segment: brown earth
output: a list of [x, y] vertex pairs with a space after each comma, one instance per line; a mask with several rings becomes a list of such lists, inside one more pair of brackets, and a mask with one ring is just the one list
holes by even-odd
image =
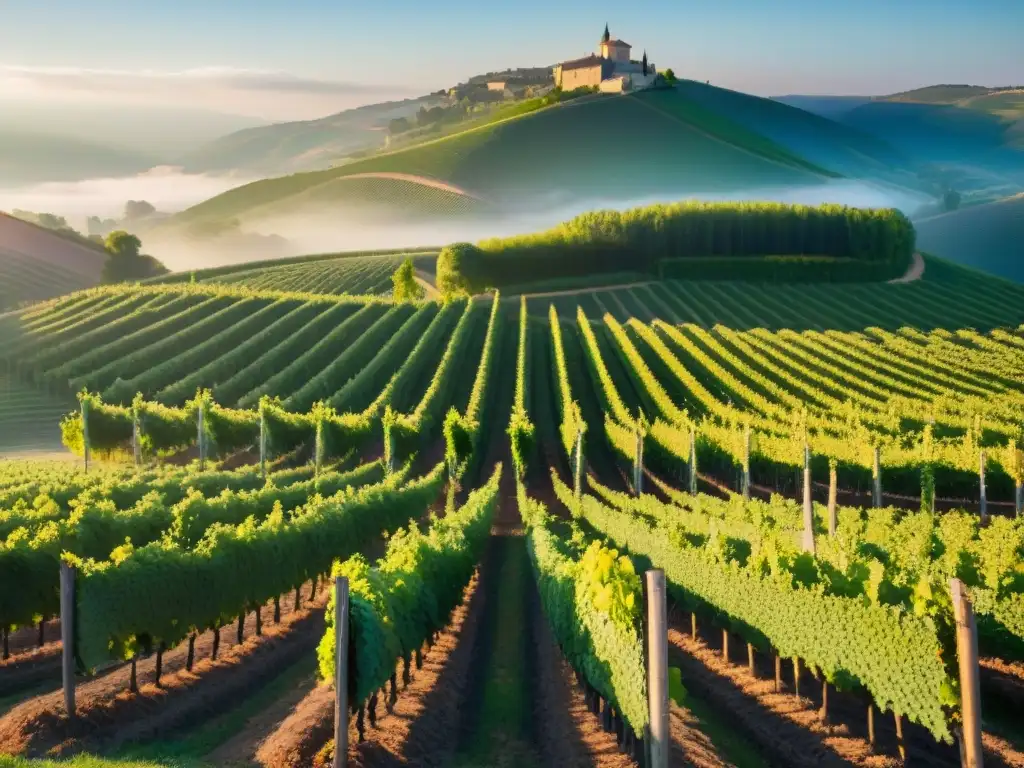
[[[217, 766], [252, 765], [258, 748], [279, 725], [294, 709], [322, 687], [318, 685], [317, 670], [304, 675], [269, 706], [247, 720], [244, 726], [229, 739], [204, 756], [204, 761]], [[330, 711], [333, 711], [333, 695], [330, 699]], [[282, 763], [271, 763], [271, 765], [282, 765]]]
[[[463, 602], [455, 611], [448, 628], [440, 634], [436, 643], [424, 654], [422, 669], [411, 669], [411, 683], [400, 691], [392, 713], [379, 703], [376, 727], [365, 720], [365, 741], [360, 744], [355, 717], [350, 721], [348, 765], [358, 768], [377, 766], [440, 766], [450, 762], [457, 744], [451, 734], [457, 733], [462, 695], [469, 678], [473, 647], [479, 623], [480, 605], [484, 594], [474, 576], [466, 590]], [[334, 724], [334, 697], [332, 688], [321, 685], [299, 704], [257, 751], [256, 762], [269, 768], [295, 768], [312, 765], [314, 756], [321, 751], [321, 759], [333, 756], [333, 743], [323, 746], [332, 740]]]
[[137, 662], [139, 693], [128, 692], [131, 664], [120, 665], [89, 681], [80, 681], [76, 687], [76, 722], [69, 722], [60, 689], [22, 703], [0, 718], [0, 754], [20, 754], [32, 757], [66, 755], [86, 750], [102, 751], [200, 721], [207, 713], [221, 709], [274, 676], [283, 667], [312, 650], [322, 632], [323, 609], [328, 594], [322, 588], [311, 606], [307, 602], [311, 588], [307, 585], [303, 590], [302, 608], [294, 610], [294, 592], [281, 598], [282, 622], [273, 626], [273, 607], [269, 604], [262, 608], [263, 635], [255, 639], [255, 612], [248, 613], [243, 626], [247, 638], [237, 644], [237, 623], [222, 628], [218, 660], [210, 660], [214, 633], [207, 632], [196, 638], [194, 671], [186, 672], [187, 642], [164, 653], [161, 688], [152, 684], [156, 654]]
[[[700, 626], [696, 642], [690, 636], [689, 618], [673, 611], [670, 617], [670, 663], [681, 666], [686, 685], [729, 718], [760, 747], [771, 762], [783, 765], [854, 765], [870, 767], [900, 765], [893, 715], [875, 710], [876, 745], [873, 749], [867, 740], [866, 701], [860, 695], [829, 690], [829, 723], [824, 723], [820, 717], [821, 683], [802, 669], [799, 698], [794, 695], [792, 662], [784, 660], [782, 693], [775, 693], [774, 660], [764, 654], [755, 654], [755, 674], [748, 671], [745, 646], [734, 638], [730, 646], [730, 664], [721, 659], [721, 631], [708, 625]], [[922, 727], [904, 721], [903, 726], [908, 761], [952, 768], [960, 765], [958, 747], [939, 743]], [[996, 734], [983, 734], [986, 766], [1019, 766], [1024, 755]], [[742, 655], [742, 664], [735, 663], [735, 655]]]

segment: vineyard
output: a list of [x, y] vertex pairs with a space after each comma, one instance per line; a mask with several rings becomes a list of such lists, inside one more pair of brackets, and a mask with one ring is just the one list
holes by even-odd
[[[571, 295], [473, 298], [400, 304], [382, 295], [403, 254], [321, 258], [196, 274], [196, 278], [85, 290], [0, 318], [0, 353], [8, 392], [72, 405], [48, 426], [80, 460], [0, 463], [0, 754], [54, 758], [80, 754], [202, 765], [334, 766], [334, 679], [345, 669], [349, 765], [647, 765], [652, 743], [647, 569], [662, 569], [667, 590], [668, 734], [672, 765], [955, 765], [976, 721], [962, 701], [981, 702], [980, 743], [986, 765], [1024, 765], [1024, 627], [1024, 289], [926, 257], [925, 279], [907, 284], [780, 284], [662, 280]], [[952, 581], [963, 585], [976, 625], [980, 698], [964, 686]], [[337, 667], [335, 577], [347, 578], [347, 663]], [[15, 408], [0, 409], [0, 430], [24, 429]]]
[[327, 294], [388, 294], [391, 289], [391, 276], [402, 260], [402, 256], [346, 258], [237, 271], [212, 278], [204, 278], [202, 282], [215, 282], [252, 288]]

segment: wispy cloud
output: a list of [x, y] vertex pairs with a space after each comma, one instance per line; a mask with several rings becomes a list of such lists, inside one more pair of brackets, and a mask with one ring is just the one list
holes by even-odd
[[177, 71], [99, 69], [72, 67], [34, 67], [0, 64], [0, 98], [25, 98], [39, 101], [58, 102], [106, 101], [114, 103], [139, 102], [153, 105], [211, 109], [270, 120], [308, 119], [373, 101], [400, 98], [416, 95], [415, 89], [403, 86], [304, 77], [281, 71], [210, 67], [195, 68]]

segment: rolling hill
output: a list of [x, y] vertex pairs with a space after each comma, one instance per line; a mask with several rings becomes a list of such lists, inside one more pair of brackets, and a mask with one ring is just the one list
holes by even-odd
[[1024, 283], [1024, 194], [1005, 200], [963, 208], [952, 212], [915, 222], [919, 247], [942, 257], [1003, 277]]
[[98, 246], [94, 247], [0, 212], [0, 311], [22, 303], [46, 299], [98, 284], [106, 257], [105, 252]]
[[871, 101], [872, 97], [862, 96], [797, 95], [799, 94], [772, 97], [772, 100], [833, 120], [855, 108]]
[[835, 118], [853, 128], [885, 140], [915, 162], [927, 166], [926, 173], [939, 184], [952, 187], [981, 201], [987, 201], [1024, 191], [1024, 89], [958, 85], [938, 85], [878, 98], [839, 115]]
[[912, 188], [922, 187], [911, 159], [880, 138], [777, 100], [762, 98], [685, 79], [676, 87], [681, 95], [715, 113], [762, 135], [812, 162], [853, 178], [881, 181]]
[[281, 173], [310, 170], [327, 167], [333, 161], [347, 154], [385, 145], [386, 125], [391, 119], [414, 115], [419, 108], [437, 100], [437, 96], [424, 96], [419, 98], [369, 105], [333, 114], [323, 118], [305, 121], [293, 121], [244, 129], [218, 138], [179, 158], [184, 170], [192, 172], [219, 172], [237, 170], [265, 173]]
[[130, 175], [141, 172], [158, 164], [158, 159], [153, 155], [67, 136], [35, 131], [20, 131], [0, 128], [0, 185], [9, 186], [54, 181], [73, 181], [103, 177]]
[[[593, 95], [393, 152], [381, 154], [327, 170], [264, 180], [240, 187], [184, 211], [160, 227], [211, 232], [218, 227], [244, 226], [310, 206], [337, 217], [363, 192], [351, 183], [356, 176], [380, 178], [375, 194], [388, 214], [396, 215], [406, 208], [411, 192], [436, 197], [438, 181], [507, 212], [536, 210], [581, 199], [595, 204], [644, 198], [728, 195], [744, 192], [819, 186], [844, 175], [765, 134], [772, 132], [848, 169], [848, 175], [881, 178], [890, 149], [866, 136], [812, 115], [767, 100], [686, 86], [678, 90], [654, 90], [623, 96]], [[723, 93], [721, 110], [700, 103], [714, 91]], [[467, 198], [455, 196], [445, 201], [452, 211]], [[423, 180], [411, 191], [411, 176]], [[763, 110], [759, 118], [753, 107], [759, 104]]]

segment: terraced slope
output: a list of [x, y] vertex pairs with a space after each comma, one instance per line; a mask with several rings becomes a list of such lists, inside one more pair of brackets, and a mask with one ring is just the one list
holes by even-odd
[[645, 281], [632, 286], [559, 292], [549, 297], [539, 294], [529, 297], [531, 313], [542, 314], [552, 302], [563, 317], [575, 317], [577, 304], [591, 317], [601, 317], [606, 311], [622, 321], [632, 316], [644, 319], [659, 318], [671, 323], [691, 322], [708, 327], [721, 323], [733, 328], [777, 328], [858, 330], [874, 326], [894, 330], [904, 326], [926, 330], [970, 327], [984, 331], [1003, 326], [1015, 327], [1024, 321], [1024, 287], [947, 261], [925, 256], [925, 272], [921, 280], [899, 284], [764, 284], [724, 281]]
[[62, 444], [59, 423], [65, 414], [78, 406], [72, 397], [53, 395], [23, 382], [11, 374], [0, 372], [0, 458], [26, 452], [62, 452], [66, 450]]
[[0, 212], [0, 311], [27, 302], [38, 301], [98, 284], [106, 257], [101, 248], [92, 248]]
[[392, 289], [392, 276], [396, 268], [405, 259], [405, 255], [389, 256], [372, 256], [360, 258], [340, 258], [333, 260], [321, 260], [261, 268], [243, 269], [233, 272], [200, 279], [203, 283], [219, 283], [250, 287], [256, 289], [295, 291], [325, 294], [362, 294], [387, 295]]
[[710, 120], [680, 93], [669, 91], [622, 96], [594, 95], [403, 150], [364, 159], [329, 170], [255, 182], [206, 201], [169, 220], [167, 226], [190, 227], [271, 214], [287, 210], [302, 196], [317, 198], [318, 204], [331, 203], [348, 194], [337, 180], [361, 174], [401, 173], [444, 182], [499, 205], [539, 208], [554, 194], [563, 198], [699, 194], [776, 186], [816, 185], [835, 175], [755, 132], [720, 115]]

